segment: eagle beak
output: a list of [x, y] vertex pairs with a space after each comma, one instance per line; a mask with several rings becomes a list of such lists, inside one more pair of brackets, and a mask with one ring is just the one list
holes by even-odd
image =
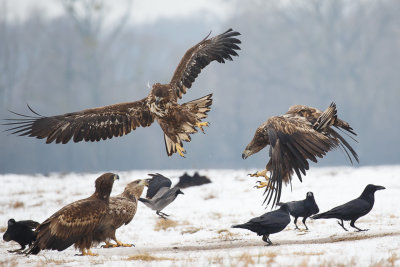
[[157, 106], [162, 99], [161, 97], [157, 97], [156, 95], [155, 99], [155, 103]]
[[119, 175], [115, 174], [114, 177], [114, 181], [117, 180], [119, 180]]
[[140, 185], [147, 186], [149, 186], [149, 182], [148, 179], [142, 179], [140, 183]]
[[250, 151], [249, 150], [245, 150], [242, 154], [242, 159], [246, 159], [250, 154]]

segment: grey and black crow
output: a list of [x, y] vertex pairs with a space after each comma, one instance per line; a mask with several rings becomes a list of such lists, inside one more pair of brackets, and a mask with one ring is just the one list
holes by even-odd
[[166, 216], [170, 216], [160, 211], [164, 209], [164, 208], [174, 201], [179, 194], [185, 194], [179, 189], [181, 188], [175, 187], [171, 188], [172, 183], [170, 179], [158, 173], [154, 174], [148, 174], [153, 178], [147, 179], [148, 183], [148, 189], [146, 195], [146, 199], [143, 198], [139, 198], [139, 202], [140, 201], [153, 210], [155, 210], [157, 215], [158, 215], [162, 218], [166, 219]]
[[12, 241], [18, 242], [21, 247], [20, 249], [13, 250], [9, 250], [9, 252], [19, 252], [25, 249], [25, 246], [28, 245], [30, 246], [35, 239], [35, 236], [33, 231], [39, 224], [38, 222], [30, 220], [15, 221], [13, 218], [8, 220], [8, 227], [6, 231], [3, 236], [3, 240], [7, 242]]
[[325, 219], [334, 218], [339, 219], [338, 224], [346, 231], [348, 231], [344, 226], [343, 220], [350, 221], [350, 226], [354, 228], [358, 231], [366, 231], [369, 229], [361, 229], [355, 226], [355, 223], [357, 219], [368, 214], [372, 210], [374, 203], [374, 193], [378, 190], [382, 190], [386, 188], [382, 186], [369, 184], [365, 188], [360, 197], [344, 204], [340, 206], [334, 208], [326, 212], [312, 216], [311, 219]]
[[289, 208], [287, 204], [282, 204], [280, 208], [274, 211], [266, 213], [260, 217], [256, 217], [252, 219], [246, 223], [237, 225], [233, 225], [232, 228], [240, 228], [247, 229], [253, 232], [257, 233], [257, 235], [263, 235], [262, 240], [267, 243], [267, 246], [272, 245], [271, 239], [270, 241], [269, 236], [271, 234], [277, 233], [283, 230], [290, 222]]
[[[295, 218], [294, 223], [296, 227], [296, 229], [299, 229], [297, 225], [297, 220], [299, 217], [303, 217], [302, 221], [307, 230], [309, 229], [308, 228], [306, 224], [306, 219], [310, 216], [319, 212], [319, 209], [314, 198], [314, 196], [312, 192], [307, 192], [306, 197], [304, 200], [287, 202], [286, 204], [288, 205], [290, 211], [290, 215], [294, 217]], [[279, 203], [276, 205], [280, 206], [285, 203]]]

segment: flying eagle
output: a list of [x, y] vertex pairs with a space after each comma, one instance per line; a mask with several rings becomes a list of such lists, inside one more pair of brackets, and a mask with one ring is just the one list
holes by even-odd
[[[257, 177], [265, 177], [268, 182], [259, 182], [258, 188], [266, 187], [265, 192], [267, 194], [263, 204], [267, 201], [267, 206], [273, 198], [273, 207], [280, 199], [282, 187], [282, 181], [286, 184], [291, 183], [291, 177], [294, 171], [301, 182], [302, 180], [301, 174], [306, 175], [306, 170], [310, 169], [307, 159], [317, 163], [317, 157], [321, 158], [329, 151], [337, 147], [341, 147], [345, 152], [351, 163], [352, 163], [351, 155], [359, 163], [358, 155], [350, 145], [333, 127], [340, 130], [345, 130], [347, 135], [354, 140], [355, 140], [350, 134], [355, 136], [356, 134], [347, 122], [337, 118], [337, 112], [335, 103], [331, 103], [331, 105], [323, 112], [315, 108], [301, 105], [295, 105], [290, 107], [288, 112], [283, 115], [271, 117], [265, 122], [258, 127], [252, 140], [247, 146], [242, 155], [243, 160], [258, 152], [268, 145], [270, 145], [269, 152], [270, 159], [267, 164], [265, 170], [257, 172], [250, 175]], [[266, 176], [268, 171], [270, 172], [270, 177]]]
[[111, 173], [105, 173], [96, 179], [95, 184], [95, 192], [89, 197], [69, 204], [55, 213], [38, 226], [35, 231], [36, 239], [34, 243], [28, 248], [26, 254], [36, 254], [45, 249], [62, 251], [74, 244], [76, 248], [82, 252], [82, 255], [96, 255], [89, 250], [94, 244], [102, 242], [107, 240], [110, 230], [106, 228], [110, 226], [104, 221], [109, 211], [109, 197], [115, 180], [120, 178], [118, 175]]
[[189, 135], [197, 132], [196, 126], [204, 133], [203, 126], [208, 126], [208, 122], [201, 122], [206, 117], [212, 103], [212, 93], [201, 98], [179, 105], [178, 101], [196, 79], [201, 70], [214, 60], [222, 64], [227, 60], [232, 60], [232, 56], [238, 56], [236, 50], [240, 50], [240, 40], [234, 37], [241, 34], [230, 29], [223, 33], [208, 39], [210, 33], [201, 41], [186, 52], [175, 71], [170, 82], [166, 84], [155, 83], [147, 97], [139, 101], [117, 104], [49, 117], [43, 116], [28, 107], [35, 114], [31, 116], [11, 112], [24, 118], [7, 120], [11, 121], [3, 125], [14, 125], [6, 131], [12, 131], [12, 134], [26, 135], [40, 139], [47, 138], [46, 143], [68, 143], [72, 138], [74, 142], [87, 141], [98, 141], [126, 135], [140, 126], [145, 127], [150, 126], [156, 119], [163, 131], [166, 149], [168, 157], [177, 152], [183, 157], [185, 152], [182, 141], [190, 142], [191, 139]]
[[117, 243], [113, 244], [106, 240], [105, 248], [116, 247], [131, 247], [131, 244], [125, 244], [117, 240], [115, 236], [115, 233], [118, 228], [131, 222], [137, 210], [137, 206], [138, 200], [143, 192], [144, 186], [148, 185], [148, 182], [145, 180], [135, 180], [127, 185], [124, 190], [124, 192], [114, 197], [110, 197], [109, 204], [109, 211], [106, 216], [105, 221], [109, 226], [107, 229], [110, 229], [109, 237]]

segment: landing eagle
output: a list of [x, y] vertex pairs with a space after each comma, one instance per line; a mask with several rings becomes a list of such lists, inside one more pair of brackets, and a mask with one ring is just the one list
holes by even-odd
[[[310, 169], [307, 159], [317, 163], [317, 157], [321, 158], [329, 151], [340, 146], [343, 150], [352, 164], [352, 157], [359, 163], [358, 155], [350, 145], [334, 128], [344, 131], [351, 138], [355, 140], [351, 135], [357, 135], [348, 123], [342, 120], [337, 117], [337, 111], [335, 103], [331, 103], [331, 105], [323, 112], [315, 108], [302, 105], [291, 106], [288, 111], [284, 115], [271, 117], [265, 122], [258, 127], [252, 140], [247, 146], [242, 155], [243, 160], [258, 152], [269, 144], [269, 155], [270, 159], [267, 164], [265, 170], [250, 175], [254, 177], [265, 177], [266, 182], [259, 182], [258, 188], [265, 188], [266, 198], [265, 196], [264, 204], [267, 200], [267, 206], [273, 198], [273, 206], [279, 202], [283, 183], [287, 184], [291, 182], [293, 172], [295, 172], [300, 181], [302, 181], [302, 174], [306, 176], [306, 170]], [[266, 174], [270, 172], [270, 177]]]
[[198, 128], [204, 133], [203, 126], [208, 126], [208, 122], [201, 122], [206, 117], [212, 103], [212, 94], [203, 97], [180, 105], [178, 101], [196, 79], [200, 71], [213, 61], [223, 63], [227, 60], [232, 60], [232, 56], [238, 56], [236, 50], [240, 50], [240, 40], [236, 38], [240, 33], [230, 29], [225, 32], [212, 38], [208, 38], [210, 33], [201, 41], [186, 52], [175, 71], [170, 82], [166, 84], [155, 83], [147, 97], [135, 102], [123, 103], [54, 116], [47, 117], [39, 114], [28, 107], [35, 115], [30, 116], [12, 112], [23, 117], [18, 119], [11, 119], [3, 125], [14, 125], [8, 131], [22, 136], [26, 135], [40, 139], [47, 138], [46, 143], [68, 143], [72, 138], [74, 142], [87, 141], [98, 141], [126, 135], [140, 126], [145, 127], [150, 126], [156, 119], [163, 131], [166, 149], [168, 157], [177, 152], [183, 157], [185, 152], [182, 141], [191, 142], [190, 134], [196, 133]]

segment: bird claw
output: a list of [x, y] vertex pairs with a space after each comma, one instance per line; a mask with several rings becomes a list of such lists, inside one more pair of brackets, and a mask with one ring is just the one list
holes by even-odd
[[184, 154], [186, 154], [186, 152], [184, 148], [179, 144], [177, 142], [176, 147], [176, 149], [180, 156], [185, 158]]
[[196, 126], [203, 132], [204, 135], [205, 133], [205, 132], [203, 128], [203, 126], [207, 126], [208, 127], [210, 125], [209, 122], [198, 122], [197, 124], [196, 122]]

